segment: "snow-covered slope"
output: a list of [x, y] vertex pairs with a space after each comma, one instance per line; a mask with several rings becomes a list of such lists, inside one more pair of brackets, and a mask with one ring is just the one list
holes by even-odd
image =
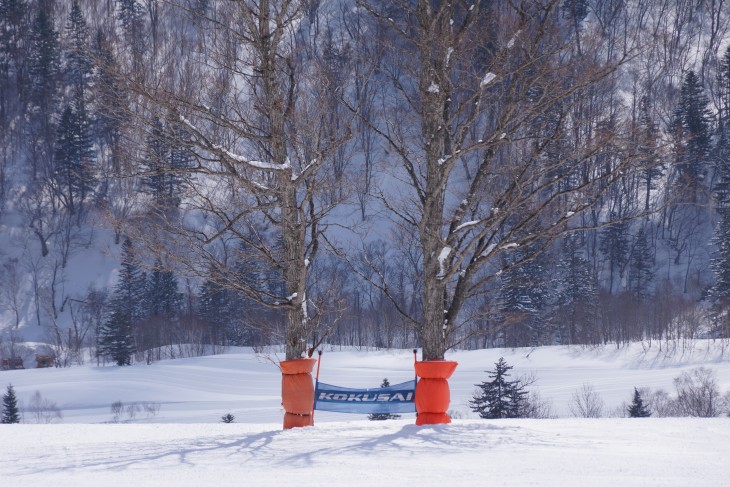
[[[0, 372], [0, 389], [12, 382], [21, 403], [27, 404], [31, 396], [38, 390], [44, 398], [55, 402], [62, 411], [64, 423], [98, 423], [112, 421], [111, 404], [120, 400], [124, 405], [137, 404], [143, 409], [145, 405], [159, 404], [159, 410], [154, 415], [139, 411], [131, 418], [124, 412], [119, 421], [167, 423], [215, 423], [223, 414], [232, 413], [239, 423], [279, 423], [282, 419], [280, 400], [280, 373], [274, 363], [276, 354], [260, 355], [248, 349], [239, 349], [226, 354], [158, 362], [148, 365], [98, 367], [93, 365], [52, 369], [35, 369]], [[635, 344], [622, 348], [545, 347], [534, 349], [460, 351], [449, 354], [446, 358], [458, 361], [459, 365], [450, 383], [452, 393], [451, 410], [462, 418], [476, 418], [467, 405], [477, 384], [488, 378], [486, 373], [502, 355], [513, 368], [512, 377], [533, 372], [538, 379], [533, 389], [539, 391], [543, 399], [551, 402], [553, 416], [570, 417], [569, 405], [573, 393], [584, 384], [592, 385], [605, 402], [605, 415], [629, 401], [634, 387], [662, 388], [673, 394], [673, 379], [683, 371], [702, 366], [714, 369], [723, 392], [730, 389], [730, 353], [724, 357], [721, 342], [698, 341], [684, 349], [667, 350], [667, 343]], [[411, 351], [360, 351], [335, 349], [323, 352], [320, 377], [323, 382], [349, 387], [378, 387], [385, 377], [393, 383], [409, 380], [413, 375], [413, 356]], [[362, 417], [322, 412], [317, 412], [317, 422], [352, 420], [366, 420]]]
[[[363, 416], [316, 412], [315, 427], [281, 431], [280, 376], [272, 355], [262, 356], [245, 349], [219, 355], [127, 367], [97, 366], [0, 372], [0, 387], [12, 382], [23, 406], [36, 390], [63, 410], [62, 424], [0, 425], [0, 483], [3, 487], [39, 484], [58, 486], [190, 486], [223, 485], [288, 486], [293, 484], [460, 486], [509, 485], [581, 486], [712, 486], [727, 485], [730, 426], [729, 418], [703, 419], [666, 418], [589, 420], [569, 418], [568, 405], [572, 393], [583, 384], [591, 384], [604, 400], [608, 411], [629, 400], [635, 385], [672, 390], [672, 378], [701, 364], [715, 371], [722, 391], [730, 390], [730, 363], [719, 342], [699, 341], [688, 347], [667, 352], [666, 344], [636, 344], [623, 348], [551, 348], [455, 352], [446, 357], [460, 362], [451, 382], [453, 412], [462, 417], [449, 425], [416, 428], [412, 414], [395, 421], [369, 421]], [[513, 366], [515, 375], [534, 371], [538, 379], [536, 386], [560, 419], [532, 420], [478, 420], [466, 405], [476, 385], [501, 355]], [[379, 351], [327, 350], [323, 355], [320, 379], [343, 386], [377, 386], [385, 376], [392, 381], [408, 380], [413, 375], [411, 351]], [[112, 402], [124, 403], [116, 420], [129, 424], [100, 424], [113, 421]], [[224, 413], [233, 413], [236, 424], [220, 424]], [[137, 405], [133, 417], [127, 411], [128, 405]], [[26, 423], [33, 421], [30, 412], [25, 412]]]

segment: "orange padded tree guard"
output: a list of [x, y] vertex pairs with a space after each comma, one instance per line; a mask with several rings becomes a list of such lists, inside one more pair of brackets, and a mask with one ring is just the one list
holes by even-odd
[[284, 429], [313, 425], [314, 386], [311, 373], [317, 359], [310, 358], [308, 359], [297, 359], [281, 361], [280, 366], [282, 374], [282, 405], [285, 411], [284, 424]]
[[450, 391], [447, 379], [451, 376], [459, 363], [453, 361], [422, 361], [415, 364], [416, 375], [420, 378], [416, 387], [415, 401], [417, 414], [416, 425], [439, 424], [451, 423], [451, 420], [447, 412], [450, 401]]

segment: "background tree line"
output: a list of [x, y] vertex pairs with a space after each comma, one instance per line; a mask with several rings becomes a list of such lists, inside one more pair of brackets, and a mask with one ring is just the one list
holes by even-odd
[[[730, 50], [724, 51], [730, 7], [717, 0], [575, 0], [528, 2], [391, 2], [365, 1], [247, 2], [128, 0], [0, 0], [0, 220], [23, 252], [1, 252], [0, 307], [11, 321], [5, 335], [31, 319], [69, 360], [90, 344], [118, 363], [157, 359], [183, 342], [191, 347], [285, 343], [292, 358], [319, 342], [364, 347], [427, 346], [429, 358], [439, 358], [448, 347], [536, 346], [554, 344], [598, 344], [730, 337], [727, 309], [730, 292], [728, 124], [730, 113]], [[116, 285], [79, 292], [68, 282], [82, 273], [67, 266], [74, 257], [97, 247], [106, 228], [114, 233], [120, 269]]]

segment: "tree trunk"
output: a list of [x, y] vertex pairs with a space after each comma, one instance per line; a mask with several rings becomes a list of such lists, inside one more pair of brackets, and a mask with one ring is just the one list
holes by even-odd
[[308, 330], [307, 329], [306, 288], [305, 243], [305, 228], [303, 223], [298, 222], [298, 213], [296, 205], [296, 193], [295, 188], [290, 188], [289, 195], [293, 201], [287, 202], [283, 212], [284, 223], [282, 227], [282, 232], [284, 251], [286, 256], [284, 273], [289, 295], [289, 302], [290, 306], [287, 310], [286, 317], [287, 322], [286, 355], [287, 360], [304, 357], [306, 351]]
[[447, 305], [446, 283], [443, 276], [449, 251], [445, 246], [442, 230], [444, 219], [444, 201], [448, 172], [441, 164], [442, 159], [450, 149], [447, 118], [451, 89], [449, 77], [449, 69], [444, 63], [447, 48], [443, 40], [443, 33], [449, 29], [446, 25], [448, 18], [439, 7], [436, 13], [427, 2], [418, 2], [419, 25], [423, 31], [418, 45], [421, 63], [419, 74], [419, 89], [422, 102], [421, 129], [424, 146], [426, 177], [424, 192], [422, 196], [422, 218], [419, 231], [424, 263], [424, 312], [421, 333], [424, 360], [443, 360], [446, 349]]
[[421, 335], [423, 349], [422, 354], [422, 360], [426, 361], [431, 360], [443, 360], [447, 346], [446, 341], [446, 329], [447, 323], [445, 319], [444, 298], [444, 289], [440, 282], [430, 282], [427, 279], [424, 294], [424, 314]]

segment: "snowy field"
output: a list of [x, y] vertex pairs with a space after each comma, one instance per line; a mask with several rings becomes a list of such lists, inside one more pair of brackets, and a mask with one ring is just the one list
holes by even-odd
[[[704, 419], [576, 419], [569, 416], [570, 395], [584, 384], [591, 384], [604, 400], [607, 414], [629, 401], [634, 387], [662, 388], [673, 394], [672, 378], [699, 365], [715, 370], [722, 392], [730, 390], [730, 355], [711, 342], [697, 342], [691, 350], [641, 345], [622, 348], [548, 348], [455, 352], [447, 357], [460, 363], [452, 381], [452, 411], [459, 417], [450, 425], [415, 427], [413, 414], [394, 421], [372, 422], [361, 416], [316, 412], [315, 427], [281, 431], [280, 374], [269, 358], [243, 349], [220, 355], [119, 368], [90, 366], [1, 372], [0, 388], [11, 382], [23, 407], [36, 391], [59, 406], [64, 416], [58, 425], [22, 424], [0, 426], [0, 484], [4, 487], [40, 484], [51, 486], [266, 485], [288, 486], [297, 484], [342, 485], [543, 485], [550, 486], [637, 485], [715, 486], [730, 485], [730, 418]], [[514, 366], [514, 375], [532, 372], [538, 377], [534, 388], [551, 404], [555, 420], [480, 420], [466, 407], [474, 389], [501, 355]], [[328, 351], [324, 352], [320, 377], [324, 382], [351, 387], [377, 387], [385, 376], [393, 383], [411, 379], [413, 355], [407, 351]], [[221, 424], [220, 417], [229, 412], [237, 418], [235, 424]], [[126, 405], [115, 418], [110, 406], [118, 400]], [[110, 424], [114, 419], [127, 424]]]

